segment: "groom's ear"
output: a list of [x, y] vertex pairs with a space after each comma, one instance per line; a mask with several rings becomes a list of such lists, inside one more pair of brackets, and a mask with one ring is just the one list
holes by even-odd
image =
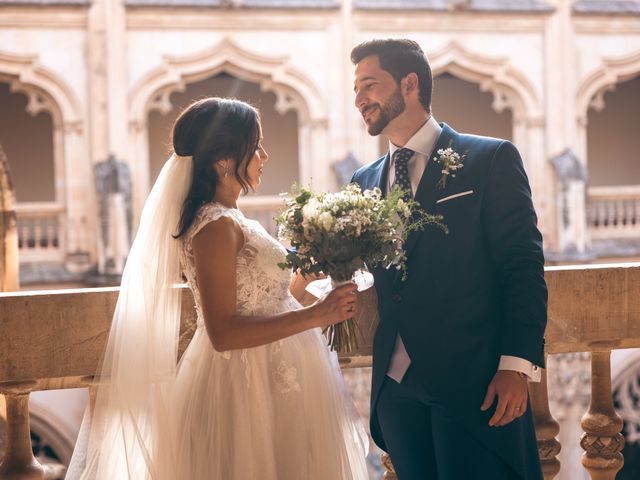
[[418, 87], [419, 83], [418, 78], [416, 73], [412, 72], [403, 77], [401, 81], [401, 90], [404, 95], [410, 95], [410, 94], [418, 91]]

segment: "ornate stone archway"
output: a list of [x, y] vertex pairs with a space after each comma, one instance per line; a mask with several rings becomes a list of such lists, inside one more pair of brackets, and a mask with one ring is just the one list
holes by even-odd
[[597, 111], [603, 110], [605, 106], [604, 99], [604, 93], [615, 90], [617, 84], [631, 79], [640, 75], [640, 51], [639, 51], [620, 57], [609, 57], [603, 58], [600, 66], [596, 69], [587, 75], [580, 85], [577, 91], [576, 101], [578, 121], [579, 125], [583, 128], [587, 126], [587, 117], [589, 108], [593, 108]]
[[[587, 146], [588, 140], [587, 136], [588, 118], [588, 111], [592, 108], [599, 112], [605, 108], [604, 96], [606, 92], [614, 91], [618, 84], [640, 76], [640, 50], [625, 55], [617, 57], [603, 57], [599, 66], [586, 75], [577, 89], [575, 102], [576, 108], [576, 140], [575, 149], [577, 157], [581, 159], [586, 168], [589, 164]], [[585, 242], [588, 246], [591, 241], [587, 232], [585, 223]]]
[[545, 181], [548, 174], [546, 160], [544, 125], [544, 112], [540, 96], [526, 75], [512, 65], [507, 57], [491, 57], [471, 51], [454, 40], [441, 49], [428, 54], [429, 60], [434, 77], [445, 72], [465, 80], [479, 85], [481, 91], [492, 92], [494, 99], [492, 107], [499, 113], [508, 107], [513, 113], [513, 142], [519, 148], [526, 166], [533, 192], [534, 201], [540, 217], [545, 218], [541, 223], [542, 228], [551, 224], [552, 212], [548, 211], [545, 201]]
[[[63, 254], [83, 252], [82, 259], [91, 254], [92, 247], [84, 233], [87, 229], [87, 219], [93, 217], [86, 211], [87, 205], [86, 199], [91, 196], [91, 177], [85, 161], [88, 151], [84, 134], [84, 119], [83, 108], [70, 86], [54, 72], [40, 64], [37, 55], [19, 55], [0, 51], [0, 81], [8, 83], [11, 91], [25, 94], [28, 99], [27, 112], [34, 115], [44, 110], [51, 115], [53, 122], [53, 134], [55, 181], [55, 202], [61, 212], [61, 229]], [[81, 181], [70, 182], [68, 176], [72, 174], [77, 180], [79, 176]], [[68, 188], [69, 184], [75, 184], [74, 188]], [[68, 266], [73, 267], [68, 261], [66, 256]]]
[[446, 72], [465, 80], [478, 84], [481, 90], [491, 92], [494, 97], [493, 107], [497, 112], [501, 112], [506, 108], [511, 108], [514, 118], [514, 138], [518, 137], [515, 130], [518, 124], [524, 122], [541, 122], [543, 117], [541, 102], [535, 89], [526, 76], [510, 64], [509, 59], [502, 57], [491, 57], [472, 52], [454, 40], [442, 49], [430, 54], [429, 59], [434, 76]]
[[603, 58], [599, 67], [589, 73], [580, 84], [576, 94], [577, 136], [576, 150], [578, 157], [587, 163], [587, 134], [588, 112], [592, 107], [597, 111], [601, 111], [605, 108], [604, 94], [615, 89], [617, 84], [631, 79], [640, 75], [640, 51], [635, 52], [621, 57], [607, 57]]
[[134, 208], [138, 214], [150, 187], [149, 182], [147, 132], [147, 119], [150, 112], [156, 110], [165, 113], [171, 110], [170, 95], [177, 91], [184, 91], [188, 84], [209, 78], [223, 72], [244, 80], [259, 84], [262, 90], [274, 92], [277, 98], [275, 108], [281, 114], [293, 109], [297, 112], [299, 120], [299, 168], [301, 180], [306, 181], [312, 178], [315, 188], [326, 188], [328, 180], [325, 162], [327, 147], [327, 113], [319, 90], [306, 75], [291, 65], [287, 56], [266, 56], [257, 54], [243, 48], [229, 39], [224, 39], [214, 47], [199, 53], [181, 56], [165, 55], [162, 64], [145, 75], [133, 88], [129, 97], [130, 135], [134, 146], [136, 163], [132, 166], [138, 179], [137, 189], [134, 193]]

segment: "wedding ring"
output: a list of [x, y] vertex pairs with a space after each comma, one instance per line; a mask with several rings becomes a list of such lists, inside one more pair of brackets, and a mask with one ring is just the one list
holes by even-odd
[[520, 411], [520, 408], [516, 407], [515, 410], [516, 411]]

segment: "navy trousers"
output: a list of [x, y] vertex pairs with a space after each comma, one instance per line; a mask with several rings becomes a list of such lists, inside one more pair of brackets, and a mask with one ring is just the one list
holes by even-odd
[[400, 384], [387, 376], [379, 394], [376, 412], [380, 427], [390, 456], [399, 480], [516, 480], [520, 477], [505, 463], [490, 450], [470, 436], [462, 425], [451, 415], [455, 412], [448, 412], [440, 406], [426, 393], [417, 380], [415, 370], [410, 366]]

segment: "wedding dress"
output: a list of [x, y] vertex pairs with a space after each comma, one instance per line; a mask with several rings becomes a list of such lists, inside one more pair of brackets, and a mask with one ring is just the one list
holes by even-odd
[[[365, 457], [368, 440], [344, 385], [335, 356], [329, 354], [319, 329], [310, 330], [261, 347], [221, 352], [214, 351], [204, 326], [199, 292], [191, 247], [193, 236], [208, 223], [226, 215], [236, 221], [244, 233], [245, 242], [237, 257], [237, 312], [241, 315], [271, 315], [301, 307], [289, 292], [290, 273], [276, 266], [285, 259], [285, 249], [256, 222], [245, 218], [240, 211], [212, 203], [202, 206], [187, 234], [178, 240], [171, 236], [179, 222], [181, 206], [191, 183], [192, 159], [173, 154], [165, 164], [143, 208], [140, 223], [123, 274], [119, 295], [103, 357], [92, 387], [92, 402], [86, 412], [65, 479], [75, 480], [367, 480]], [[181, 305], [179, 282], [184, 271], [197, 309], [197, 329], [181, 360], [177, 361]]]
[[176, 479], [262, 480], [367, 480], [364, 444], [367, 440], [339, 371], [335, 355], [329, 353], [320, 329], [314, 329], [259, 347], [219, 352], [213, 349], [204, 326], [201, 304], [202, 293], [198, 287], [191, 244], [196, 233], [207, 224], [223, 216], [234, 219], [244, 234], [245, 243], [237, 257], [236, 291], [238, 315], [272, 315], [301, 307], [289, 291], [290, 271], [280, 269], [277, 264], [284, 261], [286, 251], [258, 222], [247, 219], [239, 210], [212, 203], [202, 207], [182, 242], [182, 265], [195, 300], [198, 327], [179, 364], [173, 398], [175, 464], [159, 468], [165, 471], [175, 468]]

